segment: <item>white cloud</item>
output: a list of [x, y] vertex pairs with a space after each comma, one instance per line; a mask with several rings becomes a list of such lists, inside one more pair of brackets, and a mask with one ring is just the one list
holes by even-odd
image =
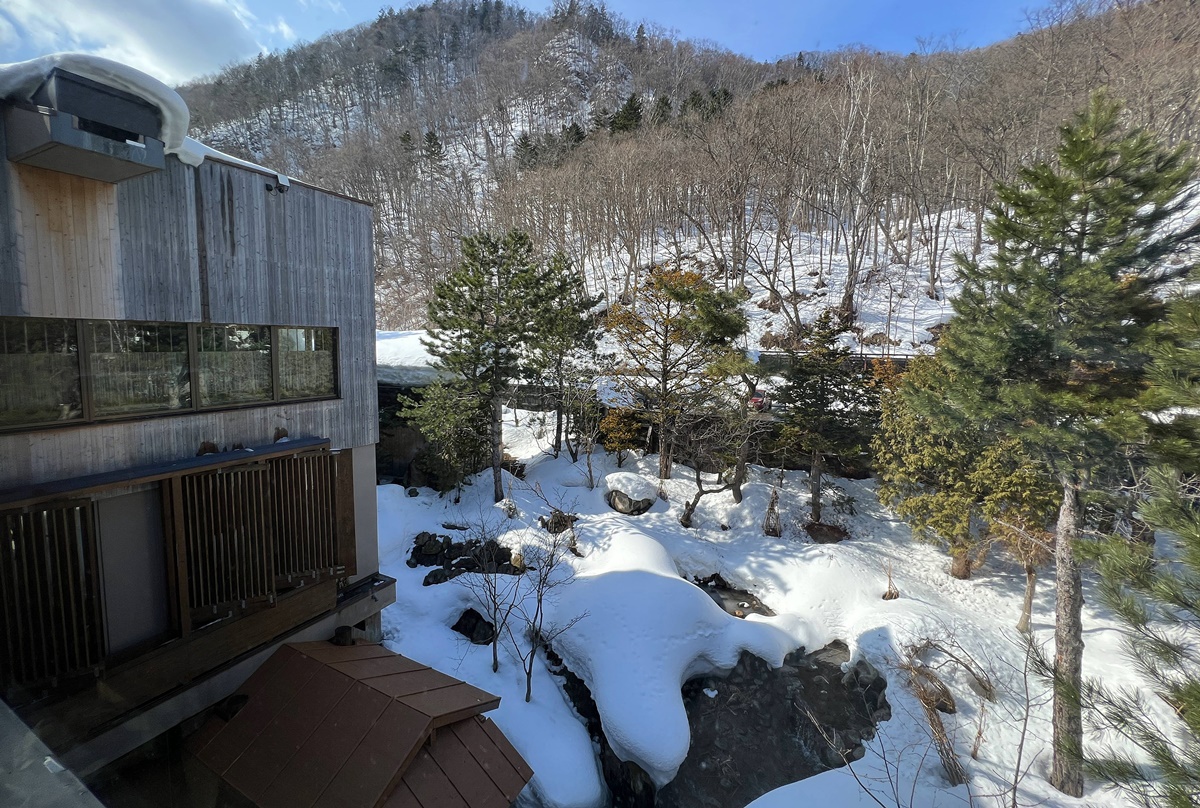
[[7, 47], [16, 44], [19, 40], [15, 26], [0, 11], [0, 47]]
[[295, 41], [297, 37], [295, 32], [282, 16], [279, 16], [275, 23], [266, 26], [267, 30], [281, 39], [286, 43], [290, 43]]
[[337, 14], [346, 14], [345, 9], [342, 3], [338, 0], [299, 0], [299, 3], [302, 8], [323, 8]]
[[[261, 26], [242, 0], [32, 0], [5, 0], [0, 16], [0, 43], [4, 43], [4, 22], [14, 28], [23, 50], [34, 49], [30, 56], [53, 51], [79, 51], [104, 56], [130, 65], [173, 85], [203, 74], [214, 72], [224, 65], [254, 56], [262, 50], [256, 35], [261, 32], [283, 33], [270, 26]], [[280, 17], [285, 29], [293, 34]]]

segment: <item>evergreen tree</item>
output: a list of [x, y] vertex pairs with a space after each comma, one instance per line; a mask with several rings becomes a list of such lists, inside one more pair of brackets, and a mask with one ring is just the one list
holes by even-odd
[[855, 368], [850, 360], [851, 352], [840, 340], [848, 328], [827, 308], [801, 333], [793, 351], [789, 353], [789, 365], [779, 397], [786, 409], [779, 442], [806, 455], [811, 459], [809, 473], [811, 520], [820, 524], [822, 516], [822, 493], [825, 454], [849, 456], [857, 453], [867, 446], [870, 432], [877, 421], [878, 399], [871, 376], [864, 368]]
[[970, 424], [940, 421], [923, 415], [910, 401], [941, 392], [949, 383], [947, 369], [934, 357], [916, 358], [899, 382], [881, 396], [880, 426], [872, 441], [880, 497], [912, 525], [915, 537], [932, 539], [946, 546], [952, 559], [950, 574], [957, 578], [970, 578], [975, 556], [982, 555], [993, 541], [1000, 541], [1022, 562], [1026, 573], [1026, 597], [1018, 628], [1027, 631], [1036, 587], [1037, 569], [1046, 559], [1046, 547], [1054, 540], [1047, 528], [1052, 524], [1057, 500], [1053, 479], [1013, 439], [989, 444], [987, 437]]
[[640, 95], [636, 93], [630, 95], [625, 103], [612, 118], [609, 127], [612, 134], [634, 131], [641, 127], [642, 117], [642, 103]]
[[408, 420], [430, 444], [431, 451], [416, 458], [414, 462], [430, 475], [439, 491], [444, 492], [455, 490], [457, 503], [464, 478], [480, 468], [488, 453], [488, 408], [483, 406], [470, 387], [460, 380], [438, 381], [423, 388], [419, 402], [402, 397], [400, 416]]
[[463, 264], [444, 281], [437, 283], [428, 306], [430, 340], [425, 343], [439, 368], [456, 378], [456, 388], [467, 391], [486, 407], [495, 502], [504, 498], [501, 470], [502, 454], [502, 403], [509, 384], [517, 377], [530, 351], [536, 347], [547, 322], [557, 315], [548, 269], [535, 259], [532, 243], [527, 235], [514, 229], [501, 238], [485, 233], [463, 238]]
[[539, 156], [539, 151], [533, 140], [527, 131], [522, 131], [517, 140], [514, 147], [514, 158], [518, 167], [523, 170], [529, 169], [533, 167], [537, 164]]
[[672, 105], [669, 96], [664, 94], [656, 95], [654, 106], [650, 115], [650, 121], [655, 125], [660, 125], [670, 122], [672, 118]]
[[434, 131], [430, 130], [425, 133], [422, 155], [426, 160], [432, 164], [437, 165], [441, 164], [445, 158], [445, 153], [444, 148], [437, 134]]
[[589, 295], [581, 273], [575, 270], [570, 261], [561, 251], [551, 256], [543, 276], [544, 285], [541, 292], [554, 308], [554, 314], [539, 321], [537, 336], [531, 348], [529, 362], [532, 373], [549, 381], [555, 408], [555, 433], [552, 452], [556, 458], [562, 449], [564, 418], [565, 388], [571, 374], [570, 363], [595, 346], [597, 325], [591, 311], [601, 299]]
[[747, 323], [736, 295], [718, 290], [698, 272], [656, 267], [649, 272], [633, 304], [612, 306], [606, 326], [628, 359], [627, 369], [617, 381], [644, 408], [659, 437], [659, 479], [670, 479], [679, 431], [688, 419], [696, 416], [713, 394], [712, 371], [719, 360], [733, 350], [733, 342], [746, 331]]
[[636, 52], [640, 53], [645, 51], [647, 44], [647, 36], [644, 24], [639, 24], [636, 30], [635, 37], [635, 48]]
[[1090, 772], [1135, 794], [1147, 805], [1189, 808], [1200, 804], [1200, 628], [1195, 621], [1200, 609], [1200, 432], [1200, 301], [1195, 297], [1173, 304], [1170, 340], [1159, 349], [1151, 373], [1163, 412], [1155, 453], [1164, 462], [1152, 475], [1151, 498], [1141, 514], [1155, 526], [1173, 534], [1178, 546], [1178, 564], [1153, 563], [1149, 546], [1115, 536], [1088, 550], [1097, 559], [1102, 577], [1101, 597], [1127, 625], [1126, 648], [1128, 657], [1155, 694], [1173, 708], [1179, 720], [1165, 726], [1138, 693], [1117, 692], [1093, 682], [1084, 690], [1098, 725], [1131, 741], [1149, 761], [1149, 765], [1108, 747], [1087, 761]]
[[1193, 170], [1181, 149], [1167, 150], [1145, 131], [1122, 132], [1118, 105], [1097, 94], [1087, 109], [1062, 128], [1055, 163], [1043, 162], [1020, 170], [1018, 183], [997, 187], [998, 204], [985, 225], [998, 250], [986, 264], [960, 256], [957, 267], [964, 287], [940, 347], [940, 356], [952, 373], [944, 404], [930, 396], [924, 403], [925, 410], [971, 422], [992, 436], [1015, 439], [1056, 478], [1061, 492], [1055, 545], [1056, 593], [1054, 752], [1051, 783], [1062, 792], [1078, 797], [1083, 792], [1081, 686], [1082, 641], [1080, 572], [1075, 550], [1081, 524], [1081, 498], [1094, 475], [1140, 433], [1139, 400], [1145, 381], [1150, 327], [1161, 318], [1162, 304], [1154, 293], [1170, 275], [1160, 269], [1161, 259], [1198, 232], [1200, 226], [1160, 238], [1159, 227], [1182, 208], [1179, 197]]

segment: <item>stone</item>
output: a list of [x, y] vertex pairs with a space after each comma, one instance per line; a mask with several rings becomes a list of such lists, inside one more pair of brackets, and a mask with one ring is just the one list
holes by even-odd
[[558, 509], [552, 509], [550, 516], [539, 516], [538, 520], [538, 524], [549, 533], [556, 535], [561, 533], [572, 527], [579, 517], [577, 514], [569, 514]]
[[492, 642], [496, 634], [495, 626], [473, 608], [465, 610], [451, 629], [466, 637], [475, 645], [487, 645]]
[[847, 530], [837, 525], [830, 525], [822, 523], [815, 523], [811, 522], [804, 526], [805, 530], [813, 540], [814, 542], [824, 544], [833, 543], [837, 543], [847, 538], [849, 534]]
[[654, 504], [655, 499], [647, 499], [635, 500], [623, 492], [619, 491], [611, 491], [606, 496], [606, 501], [609, 506], [620, 513], [633, 516], [645, 514]]
[[429, 586], [444, 583], [453, 577], [450, 571], [440, 568], [435, 568], [428, 573], [423, 581], [423, 586]]
[[604, 477], [601, 486], [606, 503], [617, 512], [627, 515], [640, 515], [649, 511], [658, 498], [657, 484], [630, 472], [615, 472]]
[[413, 498], [418, 497], [420, 493], [419, 489], [415, 487], [411, 487], [407, 489], [406, 493], [408, 497]]

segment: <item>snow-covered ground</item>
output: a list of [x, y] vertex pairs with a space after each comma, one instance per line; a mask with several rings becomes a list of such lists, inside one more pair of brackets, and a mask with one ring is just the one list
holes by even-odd
[[[473, 644], [450, 628], [476, 598], [463, 579], [423, 588], [427, 568], [405, 566], [415, 534], [426, 531], [465, 537], [442, 524], [490, 525], [501, 541], [533, 556], [551, 539], [536, 523], [551, 505], [582, 515], [576, 526], [580, 556], [566, 555], [562, 584], [548, 596], [548, 628], [583, 617], [554, 642], [555, 648], [592, 689], [617, 754], [637, 761], [658, 781], [669, 778], [687, 750], [688, 736], [678, 684], [687, 677], [732, 666], [743, 648], [777, 664], [784, 653], [802, 644], [811, 651], [839, 638], [884, 671], [893, 712], [860, 762], [780, 789], [752, 804], [757, 808], [878, 805], [924, 806], [1011, 805], [1011, 783], [1018, 781], [1018, 805], [1094, 806], [1127, 804], [1092, 782], [1082, 800], [1064, 797], [1045, 783], [1050, 763], [1050, 700], [1045, 684], [1025, 672], [1023, 646], [1013, 626], [1019, 616], [1024, 578], [1017, 566], [995, 555], [967, 582], [948, 577], [948, 558], [937, 548], [912, 541], [908, 528], [878, 504], [872, 482], [837, 481], [844, 494], [828, 502], [853, 536], [837, 546], [812, 544], [798, 530], [806, 511], [804, 473], [790, 471], [782, 479], [785, 537], [764, 537], [759, 526], [778, 471], [755, 469], [740, 506], [726, 492], [702, 499], [691, 531], [677, 524], [683, 503], [694, 489], [684, 478], [664, 482], [666, 498], [641, 517], [618, 516], [604, 502], [599, 485], [590, 490], [583, 464], [545, 454], [547, 431], [537, 414], [506, 414], [508, 452], [528, 462], [526, 480], [507, 479], [518, 514], [510, 519], [491, 500], [490, 477], [465, 488], [460, 505], [425, 488], [414, 498], [397, 485], [378, 488], [381, 569], [398, 579], [397, 603], [383, 613], [388, 647], [503, 697], [493, 717], [536, 772], [524, 795], [525, 804], [585, 808], [606, 804], [592, 742], [542, 659], [535, 668], [531, 703], [524, 702], [525, 677], [515, 651], [502, 649], [498, 673], [491, 672], [491, 649]], [[895, 665], [907, 647], [925, 638], [956, 643], [983, 666], [996, 686], [997, 699], [987, 703], [961, 669], [949, 664], [938, 671], [957, 699], [958, 713], [943, 717], [972, 783], [951, 790], [944, 779], [922, 711]], [[1120, 652], [1116, 622], [1098, 607], [1085, 581], [1085, 673], [1117, 686], [1137, 684]], [[707, 596], [684, 580], [714, 573], [760, 597], [779, 617], [742, 621], [722, 613]], [[1045, 573], [1035, 607], [1034, 630], [1039, 643], [1051, 642], [1053, 613], [1051, 573]], [[627, 461], [625, 468], [653, 482], [657, 458]], [[616, 469], [613, 458], [593, 457], [597, 480]], [[883, 601], [889, 567], [902, 597]], [[1157, 699], [1148, 700], [1167, 726], [1171, 711]], [[1027, 708], [1029, 713], [1019, 772], [1017, 758]]]

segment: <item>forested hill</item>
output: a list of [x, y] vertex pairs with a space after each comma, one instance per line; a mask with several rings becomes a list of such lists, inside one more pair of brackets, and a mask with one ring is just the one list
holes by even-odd
[[854, 50], [790, 55], [773, 64], [755, 62], [710, 45], [677, 40], [650, 24], [636, 26], [591, 3], [560, 0], [543, 15], [496, 0], [441, 0], [400, 11], [385, 10], [371, 23], [224, 70], [216, 77], [180, 88], [193, 113], [193, 135], [216, 147], [374, 202], [380, 323], [388, 327], [421, 326], [425, 292], [458, 261], [459, 237], [483, 229], [523, 228], [546, 250], [563, 250], [610, 299], [627, 292], [651, 261], [689, 261], [729, 285], [746, 285], [769, 319], [758, 335], [779, 340], [820, 306], [858, 312], [864, 334], [898, 345], [896, 319], [936, 319], [937, 303], [947, 295], [952, 250], [987, 250], [978, 222], [996, 182], [1011, 179], [1020, 164], [1048, 154], [1060, 126], [1098, 87], [1127, 102], [1129, 123], [1150, 126], [1173, 142], [1200, 139], [1200, 7], [1190, 0], [1061, 0], [1032, 16], [1028, 31], [1007, 42], [971, 52], [943, 46], [903, 55]]

